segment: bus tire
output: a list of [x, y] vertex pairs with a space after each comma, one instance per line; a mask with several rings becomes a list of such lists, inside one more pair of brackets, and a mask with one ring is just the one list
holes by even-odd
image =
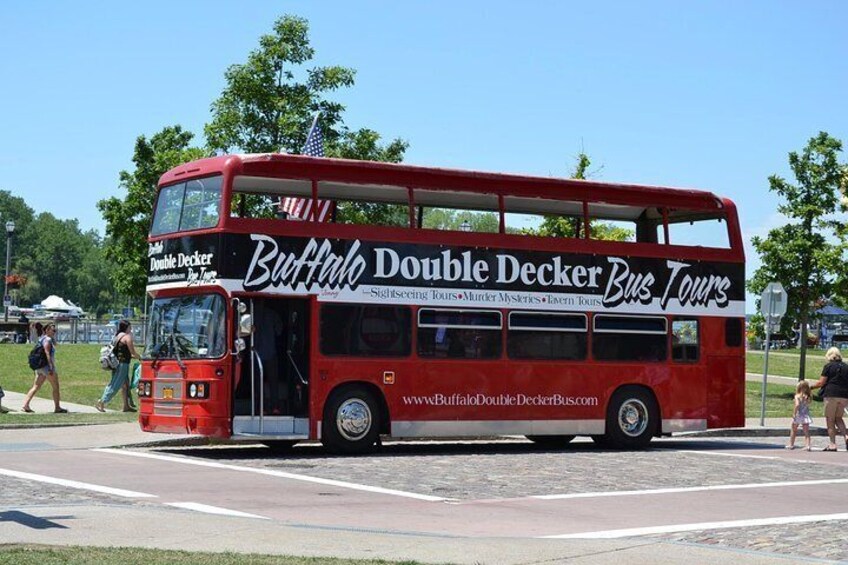
[[527, 435], [526, 438], [538, 446], [548, 449], [559, 449], [563, 448], [573, 440], [577, 436], [573, 435]]
[[367, 453], [373, 449], [378, 437], [380, 412], [378, 402], [367, 388], [360, 386], [351, 386], [338, 389], [331, 394], [325, 407], [322, 428], [322, 442], [326, 449], [333, 453], [344, 454], [356, 454]]
[[636, 386], [626, 386], [616, 391], [611, 398], [607, 411], [606, 433], [603, 437], [603, 442], [611, 447], [621, 449], [641, 449], [647, 447], [657, 430], [659, 422], [659, 412], [655, 398], [647, 389]]

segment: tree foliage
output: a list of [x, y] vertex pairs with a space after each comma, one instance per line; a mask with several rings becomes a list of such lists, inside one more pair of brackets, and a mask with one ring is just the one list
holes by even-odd
[[226, 86], [220, 97], [212, 103], [212, 120], [204, 128], [210, 150], [228, 152], [235, 149], [251, 153], [278, 152], [300, 153], [315, 113], [320, 112], [319, 126], [322, 131], [329, 155], [350, 158], [397, 162], [401, 160], [407, 144], [399, 139], [384, 147], [378, 145], [379, 135], [372, 130], [362, 129], [352, 132], [343, 124], [344, 105], [327, 98], [328, 94], [341, 88], [354, 86], [354, 69], [342, 66], [306, 67], [316, 54], [309, 41], [307, 20], [287, 15], [278, 19], [273, 26], [273, 33], [261, 36], [258, 49], [251, 51], [246, 62], [230, 66], [225, 73]]
[[[383, 145], [377, 132], [366, 128], [351, 132], [343, 123], [344, 105], [326, 98], [328, 93], [354, 84], [354, 70], [342, 66], [306, 67], [315, 55], [310, 45], [307, 20], [285, 15], [274, 23], [273, 33], [261, 36], [258, 47], [249, 54], [246, 63], [229, 66], [225, 74], [226, 87], [211, 106], [212, 120], [205, 126], [206, 150], [190, 146], [194, 135], [178, 125], [167, 127], [150, 137], [140, 136], [136, 141], [133, 159], [136, 170], [120, 172], [120, 187], [127, 192], [124, 198], [113, 197], [99, 202], [98, 207], [107, 223], [107, 258], [115, 264], [114, 281], [116, 290], [125, 296], [141, 297], [146, 284], [147, 238], [158, 179], [166, 171], [182, 163], [205, 156], [215, 151], [226, 152], [237, 150], [251, 153], [278, 152], [300, 153], [315, 113], [320, 112], [319, 126], [323, 133], [328, 156], [396, 162], [402, 161], [408, 143], [398, 139]], [[247, 204], [255, 215], [272, 215], [275, 210], [259, 197], [252, 197]], [[387, 210], [357, 209], [354, 205], [348, 212], [368, 220], [369, 215], [386, 215]]]
[[[753, 237], [752, 244], [763, 262], [748, 283], [748, 290], [759, 295], [771, 281], [781, 282], [786, 290], [788, 299], [784, 330], [796, 324], [800, 325], [800, 335], [806, 335], [813, 303], [822, 297], [830, 296], [848, 274], [844, 260], [846, 248], [846, 226], [834, 216], [840, 210], [840, 189], [845, 181], [845, 166], [837, 162], [842, 149], [842, 142], [821, 131], [817, 136], [811, 138], [801, 153], [789, 152], [789, 164], [796, 180], [796, 185], [777, 175], [769, 176], [769, 189], [784, 199], [777, 209], [789, 220], [787, 224], [771, 230], [765, 238]], [[799, 378], [804, 378], [806, 341], [801, 339], [801, 362]]]
[[114, 266], [111, 277], [116, 290], [124, 296], [139, 297], [143, 295], [146, 284], [147, 237], [150, 225], [157, 184], [162, 174], [179, 164], [205, 156], [205, 151], [190, 145], [194, 135], [177, 125], [165, 128], [148, 139], [144, 136], [139, 136], [136, 141], [133, 157], [135, 168], [132, 172], [122, 171], [119, 176], [121, 188], [127, 192], [124, 198], [112, 197], [98, 202], [98, 208], [106, 221], [107, 240], [105, 249], [106, 257]]
[[[73, 301], [88, 311], [101, 312], [109, 308], [114, 299], [108, 278], [109, 266], [104, 260], [100, 238], [95, 231], [82, 232], [77, 220], [61, 220], [49, 213], [36, 214], [21, 197], [13, 197], [8, 191], [0, 191], [0, 214], [5, 222], [11, 220], [16, 223], [12, 239], [10, 274], [25, 282], [11, 292], [17, 304], [25, 307], [39, 302], [49, 294], [55, 294]], [[4, 257], [6, 242], [4, 238], [3, 249]]]
[[[522, 232], [531, 235], [540, 235], [540, 236], [573, 238], [581, 236], [583, 217], [567, 217], [555, 215], [546, 215], [538, 228], [524, 228]], [[617, 241], [627, 241], [634, 236], [634, 231], [608, 222], [596, 221], [591, 221], [589, 229], [590, 233], [590, 238], [595, 239]], [[585, 153], [580, 152], [575, 159], [575, 167], [571, 175], [572, 179], [586, 180], [589, 175], [589, 169], [592, 160]]]

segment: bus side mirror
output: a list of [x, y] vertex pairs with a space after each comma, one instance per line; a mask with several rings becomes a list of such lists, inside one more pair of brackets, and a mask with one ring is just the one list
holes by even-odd
[[254, 331], [252, 316], [249, 314], [241, 314], [239, 321], [239, 336], [244, 337], [248, 336]]
[[243, 338], [239, 338], [235, 340], [234, 344], [235, 350], [235, 354], [239, 354], [240, 353], [246, 349], [246, 343], [244, 339]]

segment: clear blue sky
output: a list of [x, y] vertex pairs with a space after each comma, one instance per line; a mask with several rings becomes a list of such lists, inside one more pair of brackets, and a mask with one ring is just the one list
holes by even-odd
[[[848, 3], [842, 1], [570, 2], [429, 1], [425, 2], [170, 2], [115, 3], [17, 2], [3, 8], [0, 41], [0, 189], [23, 197], [37, 212], [48, 211], [61, 218], [78, 218], [83, 228], [104, 229], [95, 204], [101, 197], [120, 195], [118, 172], [130, 168], [134, 139], [176, 123], [196, 133], [199, 143], [212, 101], [221, 93], [225, 68], [243, 61], [277, 17], [288, 12], [309, 19], [317, 64], [340, 64], [357, 69], [356, 86], [339, 94], [350, 128], [371, 127], [388, 138], [401, 137], [411, 142], [406, 161], [412, 164], [560, 176], [568, 175], [578, 151], [589, 153], [601, 180], [700, 188], [733, 198], [738, 204], [746, 238], [781, 224], [766, 178], [773, 173], [791, 177], [785, 157], [822, 129], [848, 143]], [[749, 247], [749, 273], [757, 263]]]

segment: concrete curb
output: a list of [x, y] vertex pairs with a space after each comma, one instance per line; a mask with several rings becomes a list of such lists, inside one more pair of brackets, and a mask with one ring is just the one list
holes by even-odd
[[[785, 427], [728, 428], [716, 429], [692, 432], [683, 432], [675, 434], [671, 437], [788, 437], [790, 432], [789, 425]], [[816, 426], [810, 426], [810, 432], [811, 436], [827, 436], [827, 429]], [[803, 432], [799, 429], [799, 435], [803, 437]]]

